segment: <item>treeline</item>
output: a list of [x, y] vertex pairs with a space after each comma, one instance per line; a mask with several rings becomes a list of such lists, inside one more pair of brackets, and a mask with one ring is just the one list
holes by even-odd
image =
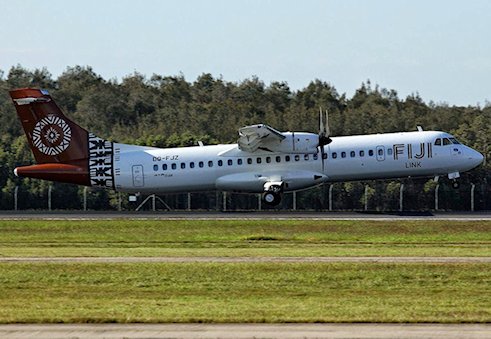
[[[53, 186], [53, 208], [81, 209], [83, 188], [15, 177], [12, 172], [15, 167], [33, 163], [32, 156], [8, 93], [10, 89], [22, 87], [39, 87], [48, 89], [67, 116], [94, 133], [113, 141], [160, 147], [189, 146], [200, 140], [207, 144], [236, 142], [238, 128], [249, 124], [266, 123], [281, 131], [318, 131], [318, 109], [322, 107], [329, 110], [332, 135], [346, 135], [415, 130], [418, 124], [427, 130], [442, 130], [454, 134], [459, 140], [484, 154], [490, 160], [491, 105], [462, 107], [433, 102], [425, 103], [417, 93], [400, 99], [395, 90], [382, 88], [367, 81], [360, 86], [351, 98], [337, 92], [334, 86], [321, 80], [314, 80], [305, 88], [293, 92], [285, 82], [273, 82], [268, 85], [256, 77], [237, 82], [229, 82], [204, 73], [193, 82], [188, 82], [182, 75], [172, 76], [153, 75], [149, 78], [139, 73], [129, 75], [120, 81], [104, 79], [89, 67], [71, 66], [55, 80], [46, 68], [31, 70], [16, 65], [6, 73], [0, 70], [0, 159], [2, 166], [0, 177], [0, 209], [13, 209], [13, 193], [17, 185], [20, 209], [46, 208], [46, 197], [49, 185]], [[425, 180], [337, 184], [336, 209], [358, 209], [364, 200], [365, 184], [369, 184], [370, 209], [387, 209], [398, 208], [387, 197], [397, 193], [400, 182], [406, 183], [407, 195], [430, 194], [435, 184]], [[471, 182], [476, 185], [476, 208], [489, 208], [487, 199], [491, 165], [487, 164], [463, 176], [462, 191], [469, 190]], [[91, 209], [116, 208], [119, 203], [117, 193], [97, 190], [90, 190], [88, 205]], [[325, 187], [300, 194], [297, 205], [322, 209], [327, 208]], [[455, 209], [468, 204], [467, 194], [449, 193], [452, 197], [447, 209]], [[433, 207], [431, 197], [411, 202], [408, 208], [425, 209]], [[193, 204], [198, 208], [208, 208], [212, 199], [205, 195]], [[241, 197], [228, 206], [252, 205], [256, 202], [241, 202]], [[182, 205], [177, 198], [169, 198], [177, 208]], [[448, 185], [443, 181], [442, 188], [446, 191]], [[122, 207], [128, 207], [125, 199]]]

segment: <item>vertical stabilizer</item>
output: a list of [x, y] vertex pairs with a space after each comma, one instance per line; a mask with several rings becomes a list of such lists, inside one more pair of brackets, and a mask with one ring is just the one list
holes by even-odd
[[10, 95], [13, 101], [35, 159], [38, 164], [49, 163], [55, 163], [78, 164], [82, 161], [88, 159], [88, 132], [67, 118], [62, 112], [46, 90], [26, 88], [11, 91]]
[[20, 167], [15, 170], [16, 175], [42, 179], [80, 184], [90, 186], [100, 186], [108, 188], [114, 188], [113, 159], [113, 143], [97, 137], [66, 117], [46, 90], [29, 88], [10, 90], [10, 95], [13, 101], [35, 159], [38, 165]]

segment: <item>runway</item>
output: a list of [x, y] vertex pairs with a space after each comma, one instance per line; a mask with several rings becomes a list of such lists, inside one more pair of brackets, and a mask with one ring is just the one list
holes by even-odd
[[352, 257], [340, 256], [338, 257], [0, 257], [0, 263], [429, 263], [457, 264], [460, 263], [491, 263], [491, 257]]
[[464, 221], [476, 221], [491, 220], [491, 212], [395, 212], [391, 213], [369, 212], [309, 212], [287, 211], [233, 212], [196, 212], [192, 211], [164, 212], [98, 212], [90, 211], [86, 212], [82, 211], [61, 212], [17, 211], [0, 211], [0, 220], [29, 220], [33, 219], [42, 220], [116, 220], [120, 219], [139, 220], [365, 220], [380, 221], [403, 220], [441, 220]]
[[186, 339], [195, 338], [283, 338], [287, 339], [300, 338], [322, 338], [341, 339], [349, 338], [372, 339], [376, 338], [383, 339], [395, 338], [404, 339], [440, 338], [451, 339], [467, 338], [472, 339], [486, 339], [490, 337], [491, 331], [491, 324], [365, 324], [356, 323], [352, 324], [54, 324], [0, 325], [0, 337], [11, 339], [25, 339], [29, 338], [46, 339], [75, 338], [178, 338]]

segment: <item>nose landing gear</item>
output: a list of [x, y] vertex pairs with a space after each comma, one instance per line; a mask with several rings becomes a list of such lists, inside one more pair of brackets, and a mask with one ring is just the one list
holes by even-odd
[[460, 186], [460, 184], [458, 180], [456, 180], [460, 177], [460, 173], [458, 172], [451, 172], [453, 173], [449, 173], [448, 176], [449, 179], [452, 180], [452, 186], [454, 189], [458, 189]]
[[457, 180], [455, 178], [452, 182], [452, 187], [455, 189], [459, 189], [460, 186], [460, 182]]

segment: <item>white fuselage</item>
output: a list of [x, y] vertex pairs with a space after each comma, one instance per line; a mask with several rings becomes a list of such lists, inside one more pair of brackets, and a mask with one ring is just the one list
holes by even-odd
[[[257, 193], [265, 192], [265, 184], [273, 182], [281, 182], [285, 191], [303, 189], [327, 182], [390, 178], [445, 175], [469, 170], [482, 163], [482, 155], [466, 145], [453, 143], [444, 145], [443, 140], [453, 138], [448, 133], [434, 131], [395, 133], [338, 137], [332, 137], [332, 142], [324, 147], [325, 157], [320, 153], [293, 154], [258, 150], [252, 153], [241, 151], [237, 144], [162, 149], [114, 143], [114, 174], [115, 188], [119, 191], [157, 193], [188, 192], [216, 190]], [[442, 141], [440, 146], [434, 143], [439, 137]]]

